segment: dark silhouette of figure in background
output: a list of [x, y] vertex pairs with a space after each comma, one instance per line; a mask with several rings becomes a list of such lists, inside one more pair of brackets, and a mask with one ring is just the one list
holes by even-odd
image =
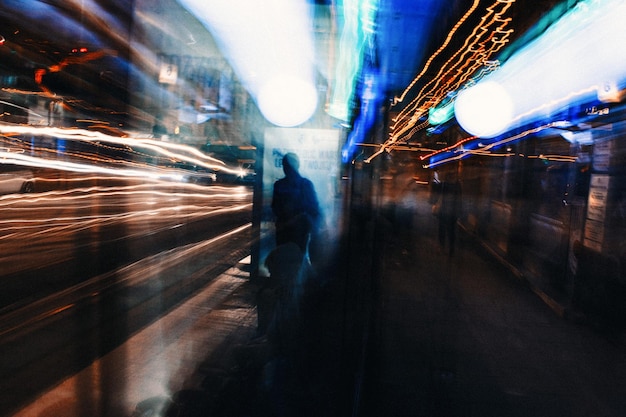
[[155, 122], [152, 129], [153, 137], [156, 139], [162, 139], [162, 137], [168, 133], [166, 128], [163, 123], [160, 115], [157, 115]]
[[286, 153], [282, 159], [283, 169], [285, 177], [275, 182], [271, 207], [275, 216], [275, 229], [276, 246], [270, 253], [265, 262], [271, 277], [266, 287], [273, 293], [271, 302], [269, 322], [264, 325], [279, 350], [293, 339], [299, 318], [299, 310], [308, 280], [313, 275], [309, 253], [309, 245], [311, 238], [317, 227], [321, 217], [320, 209], [313, 183], [299, 174], [299, 159], [295, 153]]
[[272, 209], [275, 216], [276, 236], [276, 246], [282, 245], [291, 242], [296, 243], [303, 253], [308, 256], [309, 241], [319, 225], [321, 218], [321, 212], [317, 196], [312, 182], [308, 179], [301, 176], [299, 172], [299, 159], [295, 153], [287, 153], [282, 160], [285, 177], [276, 181], [274, 185], [272, 203]]
[[453, 255], [455, 250], [456, 230], [456, 223], [461, 214], [462, 208], [462, 204], [461, 185], [458, 179], [458, 175], [455, 170], [446, 173], [443, 181], [440, 185], [439, 210], [438, 214], [439, 218], [439, 243], [443, 251], [447, 242], [449, 255]]
[[304, 307], [309, 281], [314, 275], [309, 257], [309, 246], [312, 236], [316, 234], [322, 218], [317, 196], [312, 182], [299, 174], [299, 159], [295, 153], [286, 153], [282, 159], [283, 169], [285, 176], [274, 183], [271, 208], [275, 216], [276, 246], [264, 261], [271, 275], [265, 293], [267, 297], [268, 316], [264, 323], [266, 334], [271, 350], [271, 359], [265, 368], [268, 372], [264, 378], [268, 391], [269, 405], [274, 414], [281, 416], [301, 415], [298, 393], [307, 391], [309, 372], [306, 371], [310, 346], [306, 314]]

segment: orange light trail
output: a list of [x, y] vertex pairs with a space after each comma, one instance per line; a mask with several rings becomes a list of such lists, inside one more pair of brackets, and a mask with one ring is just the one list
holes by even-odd
[[[0, 220], [0, 225], [3, 234], [0, 239], [22, 237], [31, 239], [37, 237], [59, 235], [70, 231], [75, 232], [111, 224], [115, 224], [121, 221], [131, 221], [135, 219], [142, 219], [148, 216], [158, 216], [161, 223], [173, 220], [188, 220], [244, 210], [251, 210], [252, 203], [223, 207], [212, 207], [192, 205], [191, 206], [183, 205], [147, 210], [141, 210], [116, 214], [107, 214], [87, 216], [72, 216], [41, 219], [22, 219]], [[144, 235], [145, 231], [139, 234]]]
[[467, 19], [471, 16], [478, 6], [481, 0], [474, 0], [473, 4], [459, 21], [455, 24], [451, 30], [440, 48], [428, 59], [421, 72], [415, 77], [411, 83], [405, 90], [401, 96], [394, 98], [393, 105], [395, 105], [400, 102], [404, 101], [406, 96], [421, 77], [426, 73], [432, 62], [439, 54], [445, 50], [457, 31]]
[[[0, 268], [7, 274], [17, 271], [24, 267], [17, 259], [34, 254], [42, 265], [53, 264], [60, 259], [67, 259], [72, 257], [79, 238], [83, 245], [91, 245], [92, 237], [97, 241], [110, 230], [123, 233], [125, 239], [130, 238], [140, 239], [196, 222], [220, 222], [222, 217], [229, 214], [246, 217], [252, 211], [252, 192], [248, 186], [201, 186], [196, 184], [176, 183], [165, 181], [143, 181], [135, 185], [131, 179], [129, 186], [93, 186], [24, 194], [9, 194], [0, 196], [0, 240], [3, 249], [0, 255]], [[91, 176], [96, 181], [111, 181], [111, 177]]]
[[[390, 129], [396, 133], [392, 133], [392, 140], [398, 139], [423, 116], [427, 113], [429, 108], [437, 104], [451, 92], [459, 88], [473, 74], [488, 61], [490, 57], [508, 42], [508, 38], [512, 31], [504, 29], [512, 19], [503, 17], [513, 2], [503, 3], [499, 1], [486, 8], [487, 13], [481, 18], [481, 22], [465, 40], [463, 46], [456, 51], [442, 66], [437, 74], [418, 93], [415, 99], [399, 113], [394, 121], [399, 120]], [[501, 11], [495, 9], [504, 3]], [[409, 113], [413, 113], [410, 118], [405, 117]], [[399, 127], [401, 131], [395, 132]], [[493, 43], [489, 47], [487, 43]]]
[[[224, 162], [203, 153], [197, 149], [186, 145], [157, 141], [149, 139], [121, 138], [82, 129], [67, 129], [52, 127], [36, 127], [17, 125], [8, 125], [0, 124], [0, 133], [7, 135], [4, 141], [18, 145], [24, 150], [31, 145], [13, 136], [19, 134], [24, 135], [45, 136], [79, 142], [92, 143], [106, 151], [108, 144], [129, 147], [121, 150], [129, 153], [133, 156], [147, 158], [155, 157], [146, 151], [153, 151], [157, 157], [169, 160], [171, 164], [181, 162], [211, 170], [220, 171], [236, 175], [240, 173], [241, 169], [237, 167], [229, 167]], [[128, 177], [143, 177], [156, 179], [169, 177], [175, 179], [184, 173], [191, 173], [182, 169], [141, 162], [120, 158], [116, 158], [70, 150], [64, 153], [65, 157], [72, 157], [80, 162], [65, 161], [58, 158], [44, 158], [12, 152], [0, 152], [0, 157], [3, 163], [14, 163], [32, 167], [51, 168], [59, 170], [88, 173], [88, 172], [118, 175]], [[45, 153], [59, 156], [57, 150], [45, 149], [38, 149], [38, 153]], [[124, 164], [125, 167], [97, 165], [98, 163], [113, 164]], [[113, 147], [108, 149], [116, 152], [117, 148]]]
[[[372, 156], [365, 161], [368, 162], [385, 151], [390, 152], [400, 142], [429, 125], [428, 121], [417, 124], [422, 117], [428, 114], [429, 109], [435, 106], [468, 81], [469, 77], [476, 76], [482, 77], [497, 67], [490, 58], [508, 42], [513, 29], [505, 29], [512, 20], [504, 16], [515, 0], [497, 0], [485, 9], [486, 13], [481, 17], [480, 22], [465, 39], [462, 46], [443, 64], [435, 76], [420, 89], [413, 100], [403, 108], [393, 120], [390, 129], [389, 137]], [[417, 83], [426, 73], [434, 61], [448, 46], [463, 24], [475, 13], [481, 0], [475, 0], [468, 10], [454, 26], [448, 34], [442, 45], [427, 61], [422, 70], [405, 90], [401, 96], [394, 98], [392, 107], [404, 101], [408, 94], [413, 91]]]
[[419, 158], [422, 160], [428, 159], [438, 154], [454, 150], [463, 144], [473, 140], [477, 138], [475, 136], [471, 136], [463, 139], [459, 141], [454, 144], [447, 147], [422, 156]]
[[[455, 151], [455, 155], [445, 159], [440, 160], [430, 164], [424, 165], [424, 168], [431, 168], [451, 162], [460, 160], [468, 155], [480, 155], [499, 156], [503, 154], [490, 154], [489, 150], [499, 147], [505, 144], [519, 140], [523, 138], [540, 132], [544, 130], [558, 126], [558, 122], [552, 122], [533, 128], [512, 136], [489, 144], [477, 150], [468, 150], [462, 149], [462, 143], [464, 143], [471, 139], [476, 139], [473, 137], [464, 139], [449, 147], [445, 150], [451, 150], [461, 146], [461, 150]], [[441, 150], [429, 155], [429, 157], [445, 151]]]
[[[243, 187], [226, 187], [214, 186], [208, 187], [192, 184], [183, 184], [185, 192], [171, 191], [171, 182], [162, 181], [154, 183], [120, 187], [108, 187], [98, 186], [60, 191], [52, 191], [40, 193], [13, 195], [0, 195], [0, 207], [5, 207], [11, 205], [20, 205], [44, 202], [47, 209], [55, 206], [51, 204], [67, 201], [76, 201], [100, 197], [109, 197], [113, 196], [122, 197], [153, 196], [166, 197], [172, 200], [191, 197], [215, 201], [222, 199], [244, 199], [250, 197], [251, 191]], [[89, 180], [110, 180], [110, 177], [90, 177]], [[166, 190], [161, 191], [154, 188], [160, 186]], [[187, 192], [189, 190], [194, 192]]]

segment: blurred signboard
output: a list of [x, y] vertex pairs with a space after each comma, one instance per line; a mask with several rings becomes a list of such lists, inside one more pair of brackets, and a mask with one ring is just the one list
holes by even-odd
[[177, 65], [170, 63], [163, 62], [161, 65], [159, 75], [159, 83], [176, 85], [178, 76], [178, 69]]
[[609, 175], [596, 175], [591, 176], [589, 195], [588, 198], [588, 203], [587, 218], [598, 221], [604, 222], [606, 213], [607, 202], [609, 189], [610, 179]]
[[613, 142], [606, 140], [604, 141], [598, 141], [594, 144], [593, 155], [593, 167], [595, 171], [599, 171], [604, 172], [608, 171], [610, 164], [611, 160], [611, 156], [613, 153]]
[[300, 174], [313, 182], [324, 217], [324, 222], [327, 228], [331, 228], [337, 222], [336, 204], [338, 175], [340, 163], [340, 131], [331, 129], [281, 128], [272, 127], [265, 130], [264, 139], [261, 224], [261, 236], [267, 237], [261, 244], [259, 257], [261, 265], [259, 273], [262, 277], [268, 273], [263, 270], [263, 261], [275, 245], [274, 238], [274, 218], [271, 208], [273, 186], [276, 181], [284, 177], [282, 166], [282, 158], [287, 153], [292, 152], [298, 155], [300, 163]]
[[610, 176], [603, 174], [595, 174], [591, 176], [587, 210], [587, 219], [585, 223], [584, 238], [584, 245], [599, 252], [601, 251], [604, 238], [605, 219], [606, 215], [608, 201], [610, 181]]

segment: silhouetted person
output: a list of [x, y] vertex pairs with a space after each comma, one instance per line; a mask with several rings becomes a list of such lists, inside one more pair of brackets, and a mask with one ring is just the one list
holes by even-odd
[[269, 254], [265, 262], [270, 274], [270, 283], [273, 296], [269, 320], [266, 327], [268, 338], [277, 354], [285, 355], [291, 353], [297, 344], [299, 338], [300, 304], [307, 273], [307, 263], [303, 261], [303, 255], [297, 244], [290, 242], [278, 246]]
[[438, 170], [434, 170], [433, 176], [432, 180], [430, 184], [430, 196], [429, 201], [431, 205], [437, 204], [438, 199], [439, 199], [441, 191], [441, 182], [439, 178], [439, 174]]
[[156, 139], [160, 139], [165, 135], [167, 135], [167, 129], [164, 125], [159, 115], [157, 117], [154, 124], [152, 129], [153, 137]]
[[308, 179], [301, 176], [299, 172], [299, 159], [295, 153], [287, 153], [282, 160], [285, 177], [276, 181], [274, 185], [272, 203], [272, 209], [275, 216], [276, 236], [276, 246], [291, 242], [296, 243], [304, 255], [308, 253], [308, 245], [311, 235], [318, 226], [321, 216], [317, 195], [312, 182]]
[[160, 138], [164, 135], [167, 134], [167, 130], [164, 125], [160, 123], [156, 123], [153, 127], [153, 134], [155, 138]]
[[268, 397], [271, 410], [276, 415], [282, 416], [301, 415], [298, 397], [299, 392], [306, 392], [307, 379], [304, 371], [309, 349], [305, 343], [307, 326], [301, 309], [306, 290], [306, 284], [312, 272], [308, 254], [308, 247], [311, 235], [315, 233], [321, 219], [321, 213], [316, 193], [312, 181], [299, 175], [299, 158], [293, 153], [288, 153], [282, 157], [283, 169], [285, 176], [274, 183], [271, 207], [275, 216], [276, 236], [276, 246], [268, 256], [265, 262], [270, 274], [275, 296], [272, 313], [267, 326], [267, 339], [270, 344], [272, 357], [266, 368], [271, 370], [265, 382], [268, 387]]
[[442, 249], [444, 250], [447, 242], [449, 255], [453, 255], [455, 250], [456, 230], [456, 224], [458, 219], [461, 214], [462, 206], [461, 186], [458, 180], [456, 172], [447, 172], [440, 186], [439, 214], [439, 242]]

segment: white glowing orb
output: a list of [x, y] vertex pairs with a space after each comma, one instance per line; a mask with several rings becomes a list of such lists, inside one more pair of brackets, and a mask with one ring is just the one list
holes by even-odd
[[483, 82], [462, 91], [458, 96], [455, 103], [455, 116], [461, 127], [471, 134], [480, 137], [490, 138], [504, 132], [510, 124], [513, 118], [514, 104], [509, 94], [500, 84], [493, 82]]
[[211, 32], [242, 84], [255, 100], [262, 114], [271, 123], [281, 127], [292, 127], [303, 123], [313, 115], [318, 99], [315, 89], [315, 46], [313, 36], [313, 17], [310, 2], [302, 0], [273, 0], [261, 1], [239, 0], [178, 0], [181, 4], [197, 17]]
[[318, 98], [316, 88], [311, 83], [293, 76], [275, 76], [263, 84], [259, 90], [257, 100], [259, 108], [264, 117], [271, 123], [281, 127], [292, 127], [297, 126], [307, 121], [314, 113], [317, 107]]

